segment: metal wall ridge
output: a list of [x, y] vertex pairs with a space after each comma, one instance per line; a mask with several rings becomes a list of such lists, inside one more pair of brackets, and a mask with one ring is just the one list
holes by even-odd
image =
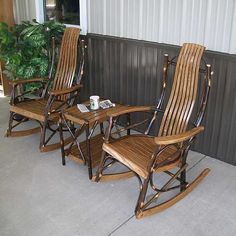
[[[126, 43], [130, 43], [134, 45], [139, 45], [143, 44], [147, 46], [152, 46], [160, 48], [173, 48], [173, 50], [177, 50], [180, 49], [181, 46], [171, 44], [154, 42], [150, 41], [133, 39], [127, 38], [123, 38], [115, 36], [104, 35], [100, 34], [89, 33], [88, 35], [87, 33], [87, 38], [95, 39], [99, 39], [103, 40], [105, 39], [111, 41], [116, 41], [118, 40], [122, 42], [122, 41]], [[224, 52], [208, 50], [206, 48], [205, 53], [209, 56], [220, 57], [224, 57], [233, 61], [236, 61], [236, 54], [232, 54]]]

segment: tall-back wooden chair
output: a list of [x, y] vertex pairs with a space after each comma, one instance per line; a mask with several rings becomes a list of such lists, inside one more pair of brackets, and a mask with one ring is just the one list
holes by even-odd
[[[59, 118], [59, 112], [64, 109], [72, 105], [74, 100], [78, 95], [79, 90], [82, 86], [80, 83], [82, 78], [84, 62], [84, 40], [79, 43], [80, 28], [66, 28], [63, 35], [56, 72], [54, 78], [51, 78], [52, 70], [51, 67], [49, 78], [37, 78], [26, 80], [16, 80], [11, 83], [13, 87], [10, 105], [10, 112], [9, 125], [6, 136], [24, 136], [41, 131], [40, 146], [40, 151], [49, 151], [60, 147], [60, 143], [54, 141], [52, 144], [52, 137], [57, 133], [58, 129], [56, 124]], [[17, 93], [19, 87], [27, 83], [33, 83], [36, 82], [41, 82], [43, 90], [40, 98], [34, 99], [27, 96], [29, 91], [18, 94]], [[33, 128], [25, 130], [16, 130], [15, 127], [29, 120], [36, 120], [40, 125], [40, 127]], [[52, 47], [52, 61], [54, 64], [55, 58], [55, 43], [53, 40]], [[22, 118], [18, 120], [20, 114]], [[68, 143], [71, 140], [67, 140]]]
[[[201, 60], [205, 47], [195, 44], [185, 43], [182, 47], [176, 63], [176, 58], [171, 60], [165, 54], [165, 60], [163, 72], [163, 89], [157, 107], [153, 108], [144, 106], [123, 108], [113, 113], [110, 113], [110, 122], [103, 147], [102, 159], [94, 181], [99, 181], [103, 176], [104, 170], [108, 167], [107, 160], [118, 161], [130, 169], [138, 179], [140, 183], [140, 191], [135, 211], [137, 219], [165, 209], [184, 197], [188, 193], [208, 174], [209, 170], [207, 167], [192, 183], [187, 183], [186, 179], [187, 157], [188, 151], [196, 135], [204, 130], [204, 126], [200, 126], [206, 107], [211, 81], [211, 66], [204, 63], [204, 68], [201, 68]], [[152, 118], [147, 127], [145, 134], [124, 136], [115, 140], [110, 138], [114, 123], [118, 116], [132, 112], [150, 111], [154, 110]], [[194, 128], [187, 130], [191, 122], [189, 122], [197, 97], [200, 72], [205, 74], [204, 78], [200, 107], [195, 122], [193, 122]], [[168, 68], [172, 65], [176, 66], [173, 81], [171, 92], [165, 110], [162, 109], [167, 81], [167, 76]], [[152, 137], [148, 135], [151, 127], [155, 120], [159, 112], [164, 112], [157, 137]], [[154, 174], [162, 172], [166, 174], [171, 178], [161, 187], [154, 185]], [[181, 190], [174, 196], [159, 204], [156, 202], [161, 195], [177, 188]], [[151, 198], [146, 201], [146, 196], [149, 184], [154, 193]], [[136, 126], [131, 124], [128, 128]]]

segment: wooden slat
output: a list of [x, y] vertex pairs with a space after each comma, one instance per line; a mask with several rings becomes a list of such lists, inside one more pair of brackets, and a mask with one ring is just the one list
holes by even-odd
[[[72, 84], [77, 64], [76, 61], [77, 61], [77, 57], [78, 41], [80, 33], [80, 29], [76, 28], [68, 27], [65, 31], [63, 37], [61, 45], [59, 61], [58, 62], [57, 70], [55, 75], [53, 87], [54, 90], [59, 90], [65, 88], [70, 88]], [[68, 95], [62, 95], [61, 97], [62, 101], [66, 99]]]
[[[91, 152], [92, 168], [96, 167], [100, 162], [102, 151], [103, 137], [104, 136], [100, 134], [91, 138], [90, 142], [91, 146]], [[73, 160], [82, 164], [84, 164], [83, 160], [77, 147], [77, 145], [73, 145], [71, 149], [69, 155], [68, 153], [68, 158]], [[80, 147], [84, 156], [87, 157], [87, 148], [86, 141], [84, 141], [80, 143]], [[67, 150], [66, 151], [67, 153]]]
[[[10, 106], [10, 111], [17, 113], [29, 118], [44, 122], [45, 116], [44, 116], [46, 104], [47, 104], [47, 100], [45, 99], [40, 99], [36, 100], [30, 100], [15, 104]], [[55, 101], [52, 106], [52, 110], [59, 106], [62, 102], [56, 101]], [[53, 120], [54, 119], [59, 117], [59, 114], [54, 113], [49, 116], [49, 119]]]
[[185, 131], [196, 99], [199, 70], [201, 58], [205, 48], [203, 46], [195, 44], [184, 44], [179, 55], [176, 68], [175, 73], [173, 84], [169, 100], [163, 117], [158, 136], [177, 134]]
[[[169, 125], [170, 126], [168, 134], [175, 134], [175, 130], [178, 125], [179, 120], [180, 122], [180, 117], [181, 113], [184, 113], [183, 105], [187, 104], [188, 98], [191, 97], [192, 81], [192, 79], [188, 84], [188, 80], [192, 78], [191, 77], [192, 69], [193, 68], [188, 65], [186, 65], [183, 71], [183, 75], [181, 79], [180, 77], [180, 84], [179, 93], [175, 94], [177, 95], [177, 99], [176, 104], [173, 104], [173, 108], [174, 108], [173, 116]], [[186, 61], [191, 60], [192, 58], [190, 53], [192, 46], [191, 44], [186, 54]], [[195, 50], [194, 47], [193, 50]], [[175, 119], [172, 119], [174, 118], [175, 116]]]
[[194, 73], [195, 79], [193, 81], [193, 85], [192, 100], [191, 104], [189, 100], [189, 102], [185, 113], [183, 119], [181, 119], [182, 124], [181, 125], [180, 132], [182, 132], [186, 130], [188, 122], [194, 106], [196, 100], [198, 85], [199, 72], [199, 68], [201, 60], [202, 55], [204, 51], [204, 47], [199, 47], [198, 50], [198, 55], [196, 57], [194, 69]]

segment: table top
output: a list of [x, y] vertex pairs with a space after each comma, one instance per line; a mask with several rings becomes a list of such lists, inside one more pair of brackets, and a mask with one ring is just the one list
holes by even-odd
[[[66, 119], [81, 125], [85, 124], [87, 125], [91, 125], [95, 122], [101, 123], [107, 120], [108, 118], [107, 112], [109, 111], [110, 112], [115, 111], [118, 109], [127, 107], [127, 106], [119, 104], [115, 104], [115, 107], [113, 107], [105, 109], [100, 108], [100, 109], [94, 111], [86, 112], [82, 113], [77, 107], [76, 105], [64, 111], [64, 115]], [[85, 105], [90, 103], [84, 103]]]

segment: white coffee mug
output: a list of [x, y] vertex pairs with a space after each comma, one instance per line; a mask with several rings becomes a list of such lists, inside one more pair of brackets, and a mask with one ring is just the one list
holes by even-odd
[[95, 110], [99, 109], [99, 96], [93, 95], [95, 96], [90, 96], [90, 108], [91, 110]]

